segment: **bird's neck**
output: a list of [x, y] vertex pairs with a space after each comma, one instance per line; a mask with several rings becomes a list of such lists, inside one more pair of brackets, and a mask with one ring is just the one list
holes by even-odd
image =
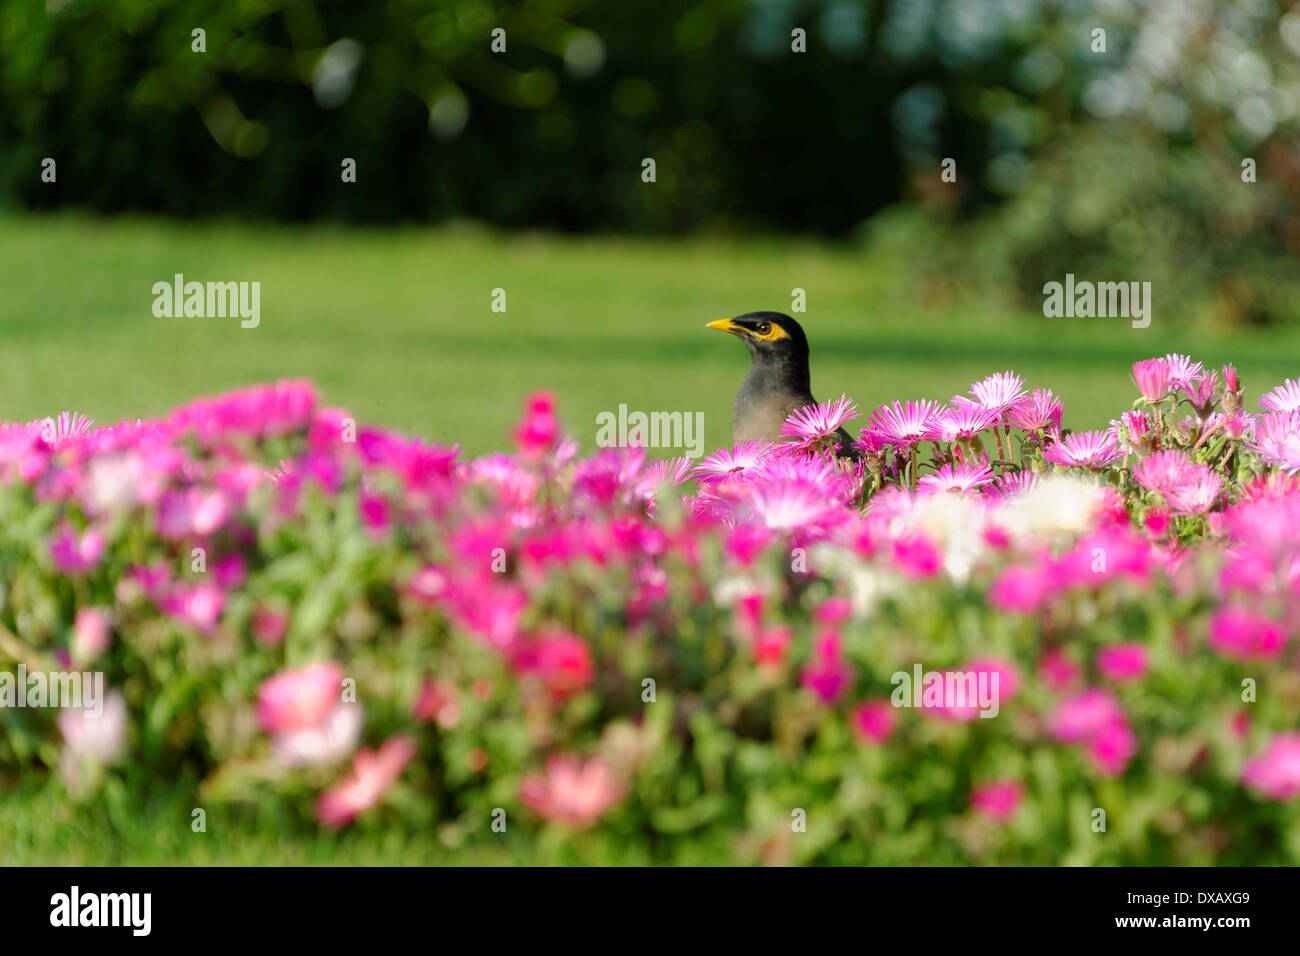
[[762, 359], [755, 357], [751, 364], [741, 390], [754, 390], [764, 392], [784, 392], [801, 398], [810, 395], [810, 379], [807, 363], [782, 357]]

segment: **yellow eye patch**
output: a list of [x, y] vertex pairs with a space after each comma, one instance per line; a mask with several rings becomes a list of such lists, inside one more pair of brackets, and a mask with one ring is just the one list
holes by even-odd
[[769, 323], [770, 327], [769, 331], [765, 334], [760, 334], [756, 331], [751, 331], [752, 335], [759, 340], [771, 342], [790, 338], [789, 333], [780, 325], [773, 323]]

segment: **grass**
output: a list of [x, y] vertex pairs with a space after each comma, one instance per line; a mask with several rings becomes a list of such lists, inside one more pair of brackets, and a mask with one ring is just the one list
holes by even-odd
[[[792, 288], [806, 289], [808, 311], [799, 316], [812, 341], [814, 393], [824, 399], [848, 392], [866, 410], [894, 398], [947, 398], [989, 372], [1010, 367], [1065, 398], [1067, 426], [1097, 428], [1128, 405], [1133, 393], [1127, 374], [1132, 360], [1182, 350], [1208, 362], [1236, 361], [1253, 395], [1293, 375], [1300, 330], [1216, 333], [1161, 313], [1158, 291], [1151, 328], [1134, 329], [1123, 319], [1048, 319], [1034, 312], [1004, 308], [958, 290], [939, 305], [908, 283], [905, 264], [864, 249], [772, 240], [652, 240], [492, 234], [470, 226], [395, 231], [58, 217], [0, 217], [0, 255], [7, 277], [0, 304], [0, 420], [26, 420], [74, 408], [104, 423], [156, 414], [195, 396], [282, 377], [311, 377], [327, 402], [351, 409], [361, 421], [385, 424], [480, 453], [505, 447], [524, 395], [542, 387], [556, 393], [565, 422], [586, 449], [594, 445], [596, 413], [626, 403], [631, 410], [703, 411], [706, 450], [730, 442], [730, 406], [748, 359], [739, 343], [703, 327], [712, 318], [757, 309], [789, 311]], [[261, 281], [261, 325], [242, 330], [237, 319], [153, 317], [151, 286], [180, 272], [189, 279]], [[490, 310], [495, 288], [505, 289], [507, 312]]]

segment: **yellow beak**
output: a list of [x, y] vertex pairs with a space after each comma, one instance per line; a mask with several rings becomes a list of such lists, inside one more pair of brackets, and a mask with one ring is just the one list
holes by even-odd
[[714, 320], [706, 325], [707, 328], [714, 329], [735, 334], [739, 334], [743, 331], [742, 327], [729, 318]]

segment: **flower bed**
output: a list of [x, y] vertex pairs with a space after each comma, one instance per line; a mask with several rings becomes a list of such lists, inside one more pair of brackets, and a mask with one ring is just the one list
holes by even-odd
[[[110, 778], [141, 788], [197, 778], [194, 806], [237, 805], [316, 829], [367, 823], [411, 832], [435, 826], [449, 847], [513, 830], [565, 842], [603, 831], [641, 859], [665, 858], [686, 840], [725, 848], [725, 862], [1295, 863], [1300, 860], [1300, 683], [1293, 641], [1300, 581], [1300, 382], [1286, 382], [1247, 413], [1236, 373], [1170, 355], [1133, 366], [1139, 398], [1105, 431], [1062, 434], [1060, 402], [1005, 371], [947, 402], [895, 402], [863, 417], [846, 398], [791, 416], [783, 443], [748, 443], [698, 460], [646, 461], [640, 448], [606, 449], [581, 459], [544, 394], [529, 401], [514, 452], [464, 460], [457, 451], [355, 423], [343, 410], [321, 407], [308, 383], [286, 382], [192, 402], [163, 419], [96, 429], [77, 415], [0, 427], [0, 671], [0, 774], [48, 776], [61, 799], [96, 800]], [[33, 704], [31, 675], [102, 673], [105, 693], [93, 709]], [[854, 459], [836, 458], [832, 435], [849, 422], [862, 427]], [[945, 686], [992, 687], [995, 699], [953, 699]]]

